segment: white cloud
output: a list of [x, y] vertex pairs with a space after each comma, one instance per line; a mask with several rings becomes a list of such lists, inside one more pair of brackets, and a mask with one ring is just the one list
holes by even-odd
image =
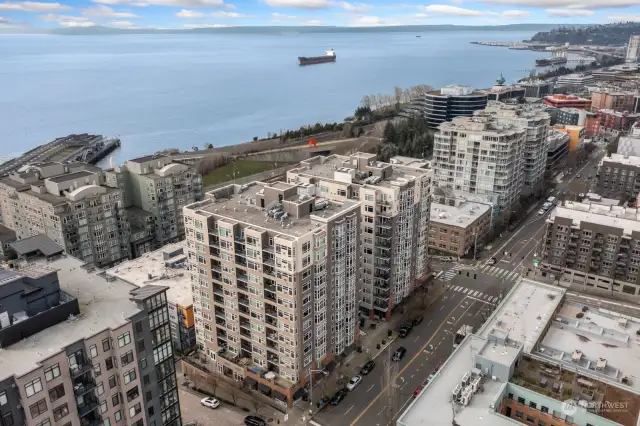
[[280, 13], [275, 12], [271, 14], [272, 19], [277, 20], [283, 20], [281, 19], [290, 20], [295, 20], [300, 19], [298, 16], [282, 14]]
[[45, 13], [48, 12], [56, 12], [70, 9], [70, 7], [59, 3], [32, 2], [28, 1], [25, 1], [23, 2], [6, 2], [0, 3], [0, 10], [23, 12]]
[[385, 25], [384, 21], [380, 17], [376, 16], [358, 16], [350, 22], [350, 26], [358, 27], [379, 26]]
[[345, 1], [338, 3], [338, 7], [339, 6], [345, 10], [350, 13], [365, 13], [371, 10], [373, 6], [363, 3], [352, 3], [344, 2]]
[[183, 9], [175, 15], [180, 18], [187, 19], [198, 19], [203, 18], [207, 15], [206, 14], [202, 12]]
[[263, 0], [268, 5], [274, 7], [285, 7], [294, 8], [315, 10], [329, 8], [334, 4], [329, 0]]
[[236, 7], [232, 4], [224, 3], [224, 0], [91, 0], [95, 3], [114, 5], [123, 5], [140, 7], [153, 6], [159, 6], [180, 7], [184, 8], [188, 7], [199, 8], [209, 8], [233, 10]]
[[97, 5], [97, 6], [85, 9], [81, 11], [81, 14], [88, 17], [97, 18], [122, 19], [135, 19], [140, 17], [130, 12], [118, 12], [108, 6], [104, 5]]
[[576, 16], [591, 16], [595, 13], [589, 10], [575, 9], [546, 9], [545, 11], [548, 15], [562, 17], [568, 17], [568, 18]]
[[608, 20], [616, 22], [626, 22], [631, 21], [636, 22], [640, 22], [640, 14], [615, 14], [607, 17]]
[[316, 19], [312, 20], [304, 21], [302, 24], [305, 26], [323, 26], [327, 25], [323, 22], [319, 20], [314, 20]]
[[186, 24], [185, 23], [184, 28], [190, 29], [211, 28], [222, 28], [231, 27], [231, 25], [223, 24], [219, 24], [203, 23], [201, 24]]
[[233, 12], [226, 12], [222, 11], [220, 12], [215, 12], [210, 15], [211, 16], [219, 18], [232, 18], [236, 19], [243, 18], [248, 18], [251, 16], [245, 14]]
[[112, 21], [109, 25], [114, 26], [119, 28], [132, 29], [139, 29], [144, 28], [132, 22], [128, 21]]
[[59, 22], [63, 21], [70, 22], [75, 22], [79, 23], [84, 22], [88, 22], [89, 20], [87, 17], [81, 16], [57, 15], [57, 14], [50, 13], [45, 15], [38, 15], [38, 19], [45, 22]]
[[443, 5], [433, 4], [435, 5], [424, 6], [420, 8], [426, 11], [444, 15], [467, 16], [483, 16], [484, 12], [477, 10], [468, 9], [454, 6], [447, 5]]
[[638, 0], [480, 0], [484, 3], [505, 5], [520, 6], [543, 8], [558, 8], [562, 9], [567, 8], [571, 9], [590, 10], [612, 8], [620, 8], [638, 6]]
[[61, 27], [69, 28], [76, 27], [92, 27], [96, 25], [95, 23], [88, 21], [84, 22], [70, 21], [62, 21], [58, 22]]
[[506, 19], [520, 19], [528, 17], [531, 13], [529, 11], [517, 10], [508, 10], [503, 12], [502, 13], [501, 11], [500, 16]]

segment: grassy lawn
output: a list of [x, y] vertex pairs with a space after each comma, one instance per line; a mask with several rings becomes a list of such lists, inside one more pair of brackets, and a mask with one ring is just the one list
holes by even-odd
[[290, 163], [282, 162], [263, 161], [255, 161], [239, 160], [216, 169], [203, 177], [203, 182], [205, 186], [218, 184], [233, 180], [235, 170], [235, 179], [241, 178], [255, 174], [267, 171], [285, 166]]

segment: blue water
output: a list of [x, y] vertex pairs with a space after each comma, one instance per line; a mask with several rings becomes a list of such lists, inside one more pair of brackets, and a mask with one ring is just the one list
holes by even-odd
[[[538, 53], [472, 45], [471, 40], [514, 41], [530, 38], [531, 33], [502, 31], [488, 32], [425, 32], [420, 39], [408, 33], [264, 35], [152, 35], [98, 36], [4, 35], [0, 39], [0, 157], [14, 156], [41, 143], [75, 132], [89, 132], [121, 137], [123, 145], [115, 157], [115, 162], [171, 147], [185, 149], [210, 143], [219, 146], [242, 142], [258, 136], [315, 122], [339, 121], [352, 113], [365, 94], [393, 93], [393, 86], [466, 84], [477, 88], [490, 87], [502, 72], [509, 83], [523, 76], [522, 69], [531, 68]], [[297, 66], [297, 56], [322, 54], [327, 48], [335, 48], [338, 58], [336, 63], [302, 67]]]

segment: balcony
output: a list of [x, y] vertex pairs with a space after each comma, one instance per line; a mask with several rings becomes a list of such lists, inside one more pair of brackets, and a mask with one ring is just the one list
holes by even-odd
[[216, 257], [220, 257], [220, 252], [219, 248], [215, 247], [210, 247], [210, 255]]
[[377, 246], [385, 247], [387, 248], [391, 248], [391, 242], [389, 239], [379, 238], [381, 239], [376, 239], [375, 244]]
[[94, 389], [96, 385], [95, 380], [91, 377], [87, 376], [81, 377], [81, 378], [73, 381], [73, 388], [74, 394], [78, 396], [83, 395], [89, 392]]
[[376, 229], [376, 236], [380, 238], [383, 238], [388, 239], [392, 238], [392, 233], [390, 229], [378, 227]]
[[266, 344], [267, 348], [269, 348], [275, 350], [276, 352], [279, 350], [278, 345], [278, 343], [273, 340], [269, 339], [268, 338]]
[[264, 296], [265, 298], [274, 302], [278, 301], [277, 300], [276, 295], [273, 291], [266, 290], [265, 288], [264, 292]]
[[226, 317], [224, 309], [219, 309], [221, 308], [216, 307], [214, 313], [215, 311], [215, 316], [222, 319], [226, 319]]
[[93, 365], [92, 364], [89, 360], [84, 360], [83, 358], [82, 362], [77, 362], [79, 363], [75, 366], [70, 368], [70, 371], [72, 378], [76, 378], [82, 376], [82, 375], [87, 373], [93, 369]]
[[265, 316], [265, 323], [273, 327], [277, 328], [278, 326], [278, 321], [277, 319], [270, 316]]
[[88, 415], [80, 419], [80, 426], [98, 426], [103, 424], [103, 420], [101, 415], [94, 411]]
[[97, 400], [93, 395], [89, 397], [84, 397], [84, 403], [77, 405], [77, 408], [79, 417], [85, 416], [92, 412], [98, 408], [99, 404]]
[[250, 339], [251, 337], [251, 331], [248, 329], [241, 326], [240, 329], [240, 333], [241, 335]]
[[267, 266], [263, 266], [263, 273], [266, 275], [275, 277], [275, 269], [272, 267]]
[[220, 305], [224, 305], [224, 297], [221, 296], [217, 294], [214, 294], [214, 302], [220, 304]]
[[237, 280], [237, 288], [243, 291], [249, 292], [248, 291], [248, 286], [247, 282]]
[[221, 327], [226, 327], [226, 320], [224, 319], [222, 319], [216, 316], [215, 320], [215, 324], [218, 325], [223, 326]]
[[250, 314], [250, 310], [249, 310], [248, 306], [243, 305], [239, 305], [239, 312], [244, 314], [248, 315]]

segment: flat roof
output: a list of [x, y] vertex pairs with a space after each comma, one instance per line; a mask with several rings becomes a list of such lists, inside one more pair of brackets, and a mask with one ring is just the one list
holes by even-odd
[[483, 383], [484, 391], [475, 393], [469, 404], [465, 406], [456, 405], [452, 407], [451, 397], [453, 389], [459, 384], [463, 375], [474, 368], [473, 360], [479, 348], [485, 343], [484, 339], [471, 335], [465, 339], [443, 365], [441, 369], [400, 417], [397, 422], [399, 426], [451, 426], [454, 419], [454, 410], [456, 423], [463, 426], [513, 426], [520, 423], [500, 414], [491, 407], [501, 395], [506, 384], [488, 379]]
[[485, 214], [491, 211], [490, 205], [480, 203], [465, 201], [456, 206], [452, 206], [444, 204], [432, 203], [430, 211], [430, 222], [450, 226], [465, 228], [471, 225]]
[[317, 229], [316, 223], [330, 221], [336, 216], [341, 215], [350, 210], [355, 210], [361, 203], [350, 200], [339, 202], [327, 200], [328, 204], [325, 209], [316, 211], [306, 216], [298, 218], [289, 217], [285, 222], [284, 228], [279, 220], [267, 217], [264, 209], [257, 206], [256, 200], [265, 186], [270, 185], [262, 182], [254, 182], [243, 186], [248, 188], [242, 192], [235, 194], [229, 198], [220, 198], [212, 199], [210, 195], [204, 200], [185, 206], [185, 208], [206, 215], [215, 215], [243, 224], [248, 227], [267, 230], [280, 234], [298, 238], [313, 232]]
[[127, 323], [129, 318], [139, 312], [134, 302], [130, 300], [130, 292], [137, 287], [120, 280], [107, 281], [99, 274], [100, 270], [89, 272], [82, 268], [83, 262], [70, 256], [63, 256], [50, 262], [38, 260], [33, 267], [57, 270], [61, 290], [78, 299], [81, 314], [72, 319], [54, 325], [13, 345], [0, 349], [0, 381], [15, 374], [19, 377], [35, 369], [40, 362], [60, 352], [73, 343], [81, 339], [90, 337], [106, 329], [119, 327]]
[[403, 156], [395, 156], [389, 159], [390, 164], [395, 165], [401, 165], [407, 167], [411, 167], [428, 169], [432, 168], [432, 161], [418, 158]]
[[127, 161], [135, 163], [142, 163], [157, 159], [164, 158], [168, 157], [167, 156], [162, 154], [151, 154], [153, 155], [148, 155], [128, 160]]
[[604, 157], [601, 161], [600, 165], [607, 163], [617, 163], [625, 165], [640, 166], [640, 156], [629, 156], [621, 154], [613, 153], [608, 157]]
[[[577, 302], [565, 302], [552, 322], [550, 327], [541, 343], [540, 353], [570, 365], [577, 365], [596, 373], [595, 365], [600, 358], [606, 360], [606, 367], [597, 374], [603, 378], [612, 380], [618, 384], [623, 377], [630, 377], [629, 385], [636, 393], [640, 393], [640, 364], [638, 358], [640, 351], [640, 344], [636, 339], [636, 333], [640, 328], [640, 317], [635, 317], [618, 313], [612, 310]], [[572, 356], [575, 350], [580, 350], [582, 356], [579, 362], [572, 361]], [[584, 314], [583, 318], [576, 318], [579, 313]], [[625, 321], [622, 326], [619, 320]], [[588, 309], [583, 312], [585, 305]]]
[[527, 354], [531, 351], [541, 335], [545, 326], [552, 318], [553, 314], [565, 293], [564, 289], [528, 279], [521, 279], [506, 296], [504, 300], [476, 334], [486, 339], [491, 334], [500, 334], [507, 335], [510, 340], [523, 344], [523, 349]]
[[558, 206], [553, 209], [548, 217], [547, 221], [552, 223], [556, 217], [571, 219], [573, 225], [580, 226], [581, 222], [595, 223], [623, 229], [623, 233], [630, 235], [633, 231], [640, 231], [640, 209], [632, 208], [621, 206], [607, 205], [596, 203], [580, 203], [567, 201], [563, 206]]
[[63, 174], [48, 178], [47, 179], [52, 182], [57, 183], [66, 182], [72, 180], [90, 176], [95, 175], [95, 173], [85, 170], [81, 170], [76, 172]]
[[[180, 242], [166, 245], [159, 249], [132, 260], [127, 261], [105, 271], [107, 275], [115, 277], [139, 287], [150, 285], [159, 285], [169, 287], [166, 294], [169, 301], [184, 307], [190, 307], [193, 303], [190, 274], [186, 261], [187, 257], [186, 240]], [[182, 254], [164, 259], [164, 254], [178, 251], [183, 250]], [[177, 264], [183, 263], [183, 267], [175, 268], [164, 265], [168, 261]]]

